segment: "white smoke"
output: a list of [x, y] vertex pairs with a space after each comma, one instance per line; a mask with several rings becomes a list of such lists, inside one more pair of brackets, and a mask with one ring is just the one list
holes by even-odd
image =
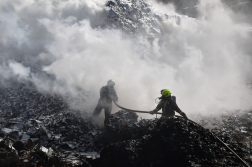
[[[12, 71], [20, 76], [28, 77], [31, 73], [31, 80], [38, 86], [38, 90], [63, 94], [71, 93], [77, 96], [79, 88], [95, 93], [83, 106], [82, 110], [92, 112], [99, 98], [99, 90], [110, 79], [115, 79], [117, 92], [120, 104], [127, 108], [150, 111], [156, 107], [155, 98], [160, 95], [160, 90], [166, 88], [170, 89], [173, 95], [177, 95], [177, 103], [182, 110], [189, 114], [212, 114], [227, 110], [246, 109], [251, 109], [251, 92], [246, 86], [246, 80], [250, 77], [251, 65], [251, 33], [245, 30], [248, 25], [235, 23], [232, 18], [235, 14], [230, 10], [224, 7], [220, 1], [216, 0], [210, 2], [201, 0], [198, 5], [200, 16], [196, 19], [176, 14], [172, 5], [165, 6], [152, 1], [152, 6], [140, 0], [134, 0], [135, 8], [126, 5], [124, 11], [131, 11], [121, 14], [120, 20], [114, 19], [109, 7], [105, 7], [107, 0], [87, 0], [83, 1], [75, 0], [68, 1], [50, 0], [37, 1], [33, 0], [24, 0], [22, 1], [1, 1], [0, 6], [0, 28], [1, 32], [0, 43], [2, 63], [11, 60], [19, 62], [10, 64]], [[121, 3], [131, 4], [131, 1], [121, 0]], [[50, 79], [47, 75], [55, 76], [54, 80]], [[146, 11], [138, 15], [140, 9]], [[119, 110], [114, 107], [113, 112]], [[36, 69], [31, 72], [29, 68]], [[149, 118], [154, 116], [144, 115]]]
[[3, 85], [5, 82], [5, 80], [7, 80], [11, 78], [15, 78], [19, 80], [19, 81], [23, 80], [27, 80], [30, 74], [30, 69], [29, 67], [25, 67], [21, 64], [14, 61], [12, 63], [12, 61], [10, 62], [6, 62], [0, 65], [0, 81]]
[[29, 76], [30, 72], [30, 68], [27, 68], [25, 67], [21, 64], [15, 62], [11, 62], [10, 64], [9, 62], [9, 66], [12, 70], [14, 74], [20, 76], [18, 77], [27, 78]]

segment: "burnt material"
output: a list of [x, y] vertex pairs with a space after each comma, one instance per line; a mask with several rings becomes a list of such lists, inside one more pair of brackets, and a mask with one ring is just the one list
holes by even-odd
[[[103, 164], [102, 166], [191, 166], [195, 165], [212, 167], [213, 166], [242, 166], [242, 163], [229, 151], [223, 145], [216, 141], [210, 131], [208, 131], [197, 125], [179, 118], [173, 118], [171, 119], [166, 119], [150, 122], [149, 123], [153, 125], [153, 128], [148, 128], [148, 131], [145, 131], [145, 135], [135, 140], [129, 140], [109, 145], [104, 148], [101, 152], [101, 158], [96, 160], [96, 166]], [[233, 147], [239, 156], [243, 156], [245, 151], [238, 147]], [[134, 132], [134, 127], [132, 129]]]
[[[103, 130], [91, 123], [90, 114], [69, 109], [64, 100], [58, 96], [48, 95], [43, 95], [31, 89], [22, 87], [16, 90], [11, 88], [0, 89], [1, 110], [0, 115], [0, 150], [1, 148], [0, 162], [5, 166], [27, 166], [36, 164], [42, 166], [98, 166], [108, 166], [112, 167], [123, 166], [221, 166], [244, 166], [229, 150], [216, 140], [210, 131], [203, 128], [193, 123], [177, 118], [165, 120], [159, 119], [153, 119], [149, 120], [143, 119], [139, 121], [136, 113], [124, 111], [119, 111], [112, 115]], [[222, 123], [217, 123], [206, 119], [197, 121], [204, 126], [209, 126], [210, 121], [216, 127], [212, 131], [215, 135], [226, 143], [236, 154], [247, 162], [251, 163], [249, 156], [249, 147], [245, 145], [251, 135], [251, 113], [244, 113], [236, 117], [230, 116], [223, 117]]]

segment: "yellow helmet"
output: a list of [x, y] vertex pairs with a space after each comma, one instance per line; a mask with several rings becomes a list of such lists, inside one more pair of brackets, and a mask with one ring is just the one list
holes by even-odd
[[169, 89], [163, 89], [162, 91], [161, 89], [161, 94], [166, 97], [170, 96], [170, 94], [171, 94]]

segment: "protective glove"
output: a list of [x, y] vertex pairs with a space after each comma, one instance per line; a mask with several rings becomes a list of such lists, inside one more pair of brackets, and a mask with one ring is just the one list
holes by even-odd
[[156, 113], [155, 111], [150, 111], [150, 115], [151, 113], [152, 115]]
[[181, 114], [185, 119], [189, 119], [188, 118], [184, 112], [181, 112]]

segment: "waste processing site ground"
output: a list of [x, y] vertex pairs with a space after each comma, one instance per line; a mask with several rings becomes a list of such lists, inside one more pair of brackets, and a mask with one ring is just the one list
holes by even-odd
[[[101, 128], [90, 121], [91, 114], [82, 113], [69, 109], [60, 97], [49, 95], [44, 95], [22, 84], [19, 89], [7, 88], [1, 88], [0, 94], [1, 104], [1, 111], [0, 115], [1, 121], [1, 128], [0, 135], [1, 139], [0, 146], [1, 151], [0, 156], [1, 166], [44, 166], [87, 166], [91, 167], [106, 166], [110, 167], [129, 166], [205, 166], [245, 166], [240, 160], [214, 137], [212, 133], [226, 144], [241, 158], [247, 163], [251, 165], [251, 137], [252, 111], [238, 111], [235, 113], [227, 115], [223, 115], [221, 119], [198, 117], [193, 118], [199, 125], [187, 121], [182, 118], [160, 119], [142, 119], [138, 121], [138, 117], [136, 113], [121, 110], [112, 115], [108, 123], [105, 128]], [[204, 129], [200, 125], [204, 127], [211, 127], [211, 129]]]
[[[0, 159], [0, 167], [143, 167], [252, 167], [252, 72], [252, 0], [81, 0], [29, 0], [15, 1], [2, 0], [0, 4]], [[154, 99], [158, 96], [161, 89], [170, 89], [173, 95], [177, 97], [179, 107], [187, 114], [189, 121], [177, 115], [173, 118], [165, 119], [149, 115], [149, 111], [142, 111], [147, 115], [144, 119], [136, 113], [121, 107], [112, 114], [107, 122], [103, 126], [103, 110], [96, 121], [91, 118], [100, 95], [100, 87], [106, 85], [107, 79], [115, 79], [115, 88], [119, 99], [118, 104], [130, 109], [153, 110]], [[118, 105], [114, 102], [113, 109]]]

